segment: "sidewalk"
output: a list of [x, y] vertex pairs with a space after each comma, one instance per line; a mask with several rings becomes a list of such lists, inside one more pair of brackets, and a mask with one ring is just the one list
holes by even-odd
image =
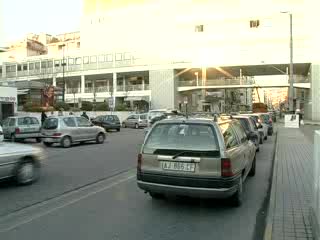
[[313, 239], [310, 218], [311, 194], [312, 194], [313, 174], [313, 145], [304, 135], [300, 129], [286, 129], [280, 126], [278, 132], [273, 170], [273, 174], [271, 190], [270, 203], [268, 213], [267, 222], [264, 240], [304, 239]]

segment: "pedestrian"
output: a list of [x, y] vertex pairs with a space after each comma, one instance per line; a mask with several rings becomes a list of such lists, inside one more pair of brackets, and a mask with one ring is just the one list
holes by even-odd
[[63, 116], [63, 111], [60, 109], [58, 113], [58, 116]]
[[47, 118], [47, 116], [45, 112], [43, 110], [41, 113], [41, 120], [42, 126], [44, 122]]
[[302, 118], [302, 114], [299, 108], [298, 110], [297, 108], [296, 113], [299, 117], [299, 127], [301, 124]]
[[89, 120], [89, 116], [85, 113], [87, 112], [83, 112], [83, 114], [81, 116], [87, 119], [88, 120]]

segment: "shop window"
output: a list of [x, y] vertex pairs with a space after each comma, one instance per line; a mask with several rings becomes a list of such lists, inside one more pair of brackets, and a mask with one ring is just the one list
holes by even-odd
[[55, 60], [54, 63], [55, 67], [59, 67], [60, 65], [60, 60]]
[[104, 55], [100, 55], [98, 59], [99, 59], [99, 62], [105, 62], [105, 56]]
[[28, 65], [27, 64], [23, 64], [23, 70], [26, 71], [28, 70]]
[[96, 63], [97, 61], [97, 57], [95, 56], [91, 56], [90, 59], [91, 64], [92, 63]]
[[106, 61], [108, 62], [112, 62], [113, 60], [113, 55], [112, 54], [108, 54], [106, 57]]
[[35, 69], [38, 70], [40, 69], [40, 62], [36, 62], [35, 65]]
[[75, 59], [75, 64], [77, 65], [81, 65], [81, 58], [79, 57]]
[[74, 65], [74, 58], [69, 58], [68, 61], [69, 66], [70, 65]]
[[34, 70], [35, 66], [35, 64], [33, 63], [29, 63], [29, 70]]
[[18, 71], [22, 71], [22, 65], [20, 63], [18, 66]]
[[121, 53], [117, 53], [115, 59], [117, 61], [121, 61], [122, 59], [122, 54]]

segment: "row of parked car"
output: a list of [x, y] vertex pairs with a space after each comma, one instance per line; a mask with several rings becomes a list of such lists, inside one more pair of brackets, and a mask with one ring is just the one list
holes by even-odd
[[264, 140], [273, 134], [273, 126], [271, 116], [266, 113], [239, 115], [215, 115], [208, 113], [196, 113], [189, 116], [179, 116], [172, 118], [158, 118], [147, 131], [137, 162], [137, 181], [138, 187], [147, 193], [153, 198], [162, 198], [168, 195], [176, 195], [209, 198], [230, 198], [232, 204], [240, 207], [243, 197], [243, 184], [248, 176], [254, 176], [256, 171], [256, 154]]

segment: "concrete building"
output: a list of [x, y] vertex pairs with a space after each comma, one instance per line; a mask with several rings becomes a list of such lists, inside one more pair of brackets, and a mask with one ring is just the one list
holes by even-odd
[[[194, 110], [214, 110], [218, 105], [221, 111], [229, 97], [227, 92], [237, 92], [232, 94], [235, 100], [237, 93], [245, 100], [244, 93], [234, 89], [249, 89], [255, 87], [247, 81], [257, 76], [287, 75], [289, 66], [289, 15], [279, 13], [284, 9], [288, 9], [293, 14], [294, 44], [294, 79], [296, 88], [312, 86], [305, 108], [310, 119], [320, 120], [319, 108], [320, 74], [319, 56], [315, 54], [318, 47], [319, 36], [307, 26], [313, 22], [317, 22], [318, 14], [313, 7], [314, 0], [308, 0], [303, 2], [282, 0], [271, 6], [265, 1], [259, 4], [251, 0], [220, 2], [206, 0], [194, 1], [183, 0], [179, 1], [147, 1], [137, 0], [133, 1], [85, 0], [80, 32], [81, 42], [80, 52], [51, 55], [37, 58], [28, 58], [16, 63], [3, 63], [2, 68], [2, 78], [8, 81], [19, 80], [39, 80], [39, 76], [45, 72], [53, 85], [63, 86], [62, 59], [65, 58], [66, 63], [64, 76], [66, 87], [66, 102], [72, 102], [75, 94], [77, 101], [90, 100], [102, 101], [112, 97], [116, 102], [144, 100], [151, 103], [151, 108], [179, 108], [187, 100]], [[288, 87], [288, 82], [276, 81], [268, 87]], [[28, 68], [22, 71], [10, 71], [20, 64], [26, 64]]]

